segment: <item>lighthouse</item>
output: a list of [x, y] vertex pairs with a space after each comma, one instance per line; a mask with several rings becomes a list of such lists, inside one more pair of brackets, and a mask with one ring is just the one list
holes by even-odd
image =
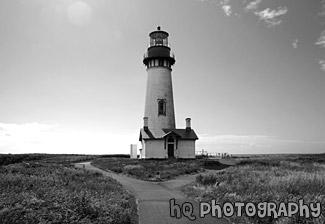
[[143, 121], [143, 129], [141, 127], [139, 141], [141, 141], [142, 147], [140, 151], [140, 158], [195, 158], [195, 142], [198, 138], [191, 126], [191, 119], [186, 117], [186, 128], [182, 129], [176, 129], [175, 114], [172, 81], [172, 67], [175, 63], [175, 57], [171, 50], [168, 40], [169, 34], [158, 26], [157, 29], [149, 34], [150, 41], [146, 52], [143, 58], [143, 64], [145, 65], [147, 73], [147, 79], [144, 116]]
[[147, 80], [145, 104], [145, 110], [144, 117], [148, 117], [148, 127], [153, 129], [162, 128], [167, 128], [171, 129], [175, 128], [175, 115], [173, 98], [172, 79], [172, 67], [175, 63], [175, 58], [169, 46], [168, 39], [169, 34], [157, 27], [157, 30], [149, 33], [150, 41], [147, 52], [145, 54], [143, 61], [144, 64], [147, 68]]

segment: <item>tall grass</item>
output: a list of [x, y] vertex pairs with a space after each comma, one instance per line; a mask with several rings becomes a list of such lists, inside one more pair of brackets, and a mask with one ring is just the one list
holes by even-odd
[[284, 218], [286, 217], [276, 218], [270, 217], [260, 218], [256, 216], [250, 217], [232, 217], [231, 220], [236, 223], [325, 223], [325, 169], [323, 164], [313, 162], [308, 157], [307, 161], [303, 156], [300, 160], [296, 158], [291, 160], [271, 159], [260, 159], [244, 160], [236, 166], [208, 175], [198, 175], [195, 184], [184, 189], [184, 192], [200, 201], [208, 201], [215, 199], [221, 204], [228, 202], [252, 202], [257, 204], [260, 202], [274, 202], [278, 204], [281, 202], [296, 202], [300, 199], [304, 199], [305, 204], [312, 202], [320, 202], [323, 206], [320, 218], [304, 218], [297, 215], [291, 218]]
[[79, 170], [61, 165], [44, 163], [19, 163], [6, 166], [0, 166], [0, 217], [1, 223], [136, 223], [137, 219], [135, 198], [129, 194], [114, 180], [97, 173], [83, 170]]

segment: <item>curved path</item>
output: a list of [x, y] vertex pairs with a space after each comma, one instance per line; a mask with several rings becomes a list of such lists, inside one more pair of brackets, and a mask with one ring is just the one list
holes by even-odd
[[[153, 224], [186, 223], [196, 223], [227, 224], [231, 223], [224, 219], [219, 219], [209, 216], [202, 218], [199, 217], [199, 203], [193, 200], [187, 198], [178, 190], [183, 186], [190, 183], [195, 180], [195, 175], [191, 175], [183, 176], [177, 179], [163, 182], [151, 182], [140, 180], [111, 172], [107, 172], [93, 166], [88, 162], [75, 164], [76, 167], [98, 171], [115, 179], [122, 184], [124, 188], [131, 192], [138, 200], [139, 212], [139, 224]], [[170, 204], [169, 200], [175, 198], [175, 204], [181, 205], [185, 202], [190, 202], [193, 206], [193, 214], [197, 218], [193, 221], [189, 220], [188, 218], [183, 216], [179, 219], [170, 216]]]

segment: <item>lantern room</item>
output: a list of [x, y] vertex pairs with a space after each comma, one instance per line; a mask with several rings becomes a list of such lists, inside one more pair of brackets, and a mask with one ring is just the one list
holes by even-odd
[[166, 32], [161, 30], [160, 26], [158, 26], [156, 31], [154, 31], [149, 34], [150, 40], [147, 51], [144, 56], [143, 62], [146, 66], [147, 68], [156, 67], [165, 67], [171, 69], [171, 66], [173, 66], [175, 62], [175, 58], [169, 46], [168, 39], [169, 34]]

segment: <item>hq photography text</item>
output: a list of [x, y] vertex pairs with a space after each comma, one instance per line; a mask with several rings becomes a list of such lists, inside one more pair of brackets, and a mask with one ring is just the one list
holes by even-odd
[[[215, 199], [214, 199], [209, 202], [200, 202], [198, 211], [199, 213], [199, 217], [203, 218], [208, 215], [219, 218], [226, 217], [237, 216], [239, 217], [245, 215], [249, 217], [257, 216], [261, 218], [268, 217], [272, 217], [276, 218], [283, 217], [291, 217], [295, 215], [307, 218], [311, 217], [316, 218], [321, 215], [321, 203], [313, 203], [305, 204], [302, 198], [297, 202], [282, 202], [278, 204], [271, 202], [262, 202], [258, 203], [248, 202], [234, 202], [236, 203], [227, 202], [221, 205], [217, 203]], [[194, 205], [190, 202], [185, 202], [181, 204], [176, 203], [175, 199], [169, 200], [170, 212], [170, 216], [179, 219], [185, 217], [192, 221], [196, 220], [196, 216], [194, 213]]]

